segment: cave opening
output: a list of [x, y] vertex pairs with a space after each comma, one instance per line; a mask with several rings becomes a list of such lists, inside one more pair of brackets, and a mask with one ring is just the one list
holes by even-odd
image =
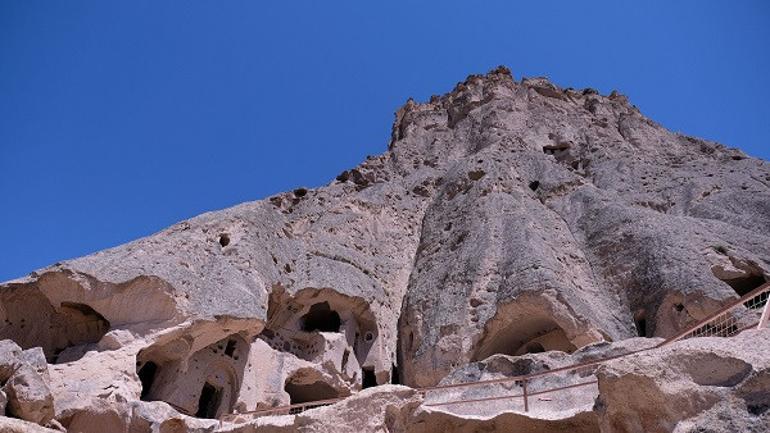
[[290, 395], [290, 404], [297, 404], [336, 398], [340, 395], [333, 387], [326, 383], [321, 381], [317, 381], [310, 384], [298, 384], [291, 382], [286, 383], [284, 390]]
[[70, 362], [79, 359], [86, 353], [87, 349], [81, 346], [97, 343], [110, 330], [110, 323], [99, 313], [91, 307], [85, 304], [69, 302], [62, 302], [58, 312], [54, 312], [51, 318], [52, 337], [51, 346], [42, 345], [48, 360], [52, 363]]
[[70, 334], [67, 338], [75, 344], [80, 344], [88, 342], [97, 342], [110, 329], [110, 323], [99, 313], [91, 307], [85, 304], [68, 302], [62, 302], [60, 306], [60, 318], [69, 328]]
[[228, 340], [228, 341], [224, 352], [226, 356], [233, 357], [236, 347], [237, 342], [232, 339]]
[[[711, 271], [714, 276], [731, 287], [736, 294], [741, 297], [746, 295], [758, 288], [767, 282], [764, 270], [755, 263], [750, 261], [747, 261], [730, 256], [729, 258], [732, 264], [735, 269], [730, 270], [725, 268], [725, 266], [712, 266]], [[714, 247], [720, 249], [726, 253], [728, 251], [723, 247]]]
[[362, 370], [362, 389], [373, 387], [378, 385], [374, 369], [373, 367], [363, 367]]
[[141, 385], [141, 391], [140, 400], [148, 401], [151, 389], [156, 377], [158, 370], [158, 366], [155, 362], [151, 361], [146, 361], [141, 367], [137, 373], [139, 377]]
[[41, 347], [49, 364], [74, 361], [81, 358], [89, 350], [95, 350], [93, 343], [97, 343], [110, 329], [110, 322], [92, 307], [83, 303], [65, 302], [56, 305], [35, 285], [21, 285], [10, 290], [0, 291], [0, 339], [10, 339], [25, 350], [36, 347]]
[[341, 320], [339, 315], [336, 311], [332, 310], [328, 302], [321, 302], [311, 306], [307, 314], [304, 315], [301, 319], [301, 327], [303, 331], [308, 332], [318, 331], [323, 332], [339, 332], [341, 324]]
[[398, 367], [394, 362], [392, 365], [391, 372], [390, 383], [393, 384], [399, 385], [401, 384], [400, 375]]
[[496, 354], [515, 356], [531, 353], [539, 353], [554, 350], [570, 353], [577, 349], [569, 339], [563, 329], [548, 317], [534, 315], [525, 320], [515, 321], [497, 329], [490, 330], [481, 341], [473, 359], [479, 361]]
[[638, 310], [634, 315], [634, 322], [636, 329], [638, 337], [648, 337], [647, 321], [646, 316], [646, 312], [643, 310]]
[[207, 382], [203, 386], [200, 396], [197, 411], [195, 416], [199, 418], [207, 418], [211, 419], [216, 418], [217, 413], [221, 399], [222, 390]]
[[544, 346], [541, 343], [537, 342], [531, 342], [526, 345], [526, 353], [542, 353], [546, 351]]
[[739, 296], [744, 296], [765, 283], [765, 279], [763, 275], [753, 274], [749, 274], [748, 276], [730, 279], [724, 279], [723, 281], [729, 285]]

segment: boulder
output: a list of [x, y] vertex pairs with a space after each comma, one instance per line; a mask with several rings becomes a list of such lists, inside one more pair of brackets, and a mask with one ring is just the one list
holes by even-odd
[[2, 387], [0, 394], [0, 413], [43, 425], [51, 421], [54, 415], [53, 397], [48, 385], [50, 380], [46, 360], [40, 347], [24, 350], [11, 340], [1, 340], [0, 345], [0, 383]]
[[14, 372], [3, 388], [9, 400], [5, 411], [8, 415], [43, 425], [54, 417], [54, 410], [53, 397], [48, 386], [41, 376], [30, 364], [23, 364]]
[[18, 366], [23, 351], [19, 345], [9, 339], [0, 340], [0, 385], [9, 379]]

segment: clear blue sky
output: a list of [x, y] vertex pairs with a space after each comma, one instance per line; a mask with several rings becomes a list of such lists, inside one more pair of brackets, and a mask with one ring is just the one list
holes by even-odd
[[605, 93], [619, 88], [645, 113], [669, 128], [738, 147], [755, 157], [770, 158], [770, 1], [547, 2], [540, 1], [430, 2], [334, 2], [188, 1], [160, 2], [54, 1], [44, 2], [1, 0], [0, 11], [0, 281], [16, 277], [59, 260], [79, 256], [147, 235], [185, 218], [298, 187], [323, 185], [369, 155], [385, 151], [394, 110], [411, 96], [419, 100], [447, 91], [469, 74], [485, 72], [500, 63], [510, 67], [515, 77], [545, 75], [564, 87], [594, 87]]

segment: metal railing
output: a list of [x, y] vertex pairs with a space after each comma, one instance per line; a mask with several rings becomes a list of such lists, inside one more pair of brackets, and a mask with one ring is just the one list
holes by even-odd
[[469, 399], [461, 399], [437, 403], [424, 403], [425, 406], [445, 406], [466, 403], [486, 402], [495, 400], [523, 398], [524, 411], [528, 412], [530, 408], [530, 398], [536, 396], [584, 386], [596, 385], [596, 380], [549, 388], [535, 392], [529, 392], [529, 383], [538, 378], [569, 373], [593, 374], [598, 366], [609, 361], [665, 346], [674, 342], [690, 338], [712, 336], [731, 337], [747, 329], [755, 327], [760, 328], [766, 326], [770, 321], [770, 283], [766, 283], [742, 297], [676, 335], [654, 346], [592, 361], [523, 376], [509, 377], [499, 379], [439, 386], [419, 390], [426, 391], [509, 382], [518, 382], [523, 392], [516, 394]]
[[[511, 383], [520, 388], [521, 392], [511, 394], [453, 400], [442, 402], [422, 402], [425, 407], [435, 407], [486, 402], [500, 400], [522, 399], [524, 413], [530, 411], [532, 398], [582, 387], [597, 385], [597, 380], [586, 380], [571, 384], [535, 390], [531, 388], [538, 380], [559, 375], [563, 376], [569, 374], [582, 378], [593, 375], [599, 366], [610, 361], [662, 347], [677, 341], [694, 337], [715, 336], [729, 337], [754, 327], [762, 328], [770, 322], [770, 283], [766, 283], [676, 335], [669, 338], [657, 345], [612, 356], [535, 373], [501, 378], [419, 388], [415, 390], [426, 398], [429, 392]], [[348, 397], [328, 399], [226, 415], [220, 418], [220, 422], [234, 420], [240, 417], [253, 417], [269, 415], [287, 415], [299, 413], [315, 407], [330, 405], [343, 400]], [[537, 398], [541, 401], [549, 401], [549, 399]]]
[[728, 337], [736, 335], [743, 331], [754, 327], [761, 328], [767, 324], [770, 307], [767, 302], [770, 295], [770, 283], [765, 283], [733, 302], [687, 329], [663, 342], [658, 346], [663, 346], [673, 342], [696, 337]]
[[248, 416], [252, 417], [256, 416], [277, 415], [292, 415], [303, 412], [310, 409], [330, 405], [343, 400], [350, 396], [344, 396], [330, 399], [318, 400], [309, 402], [280, 406], [239, 413], [227, 414], [220, 417], [221, 422], [235, 419], [242, 416]]
[[[652, 348], [645, 348], [595, 360], [524, 375], [510, 376], [504, 378], [484, 380], [474, 382], [443, 385], [418, 389], [426, 398], [426, 393], [457, 388], [468, 388], [478, 386], [487, 386], [497, 384], [513, 383], [521, 389], [521, 393], [467, 399], [463, 398], [441, 402], [426, 402], [422, 405], [429, 407], [434, 407], [515, 399], [521, 398], [524, 412], [530, 412], [532, 398], [544, 395], [597, 384], [597, 380], [585, 380], [570, 384], [539, 389], [533, 391], [533, 386], [542, 380], [545, 384], [550, 377], [559, 377], [566, 380], [566, 376], [571, 375], [575, 376], [578, 380], [594, 374], [597, 368], [604, 363], [645, 351]], [[548, 401], [548, 399], [538, 399], [542, 401]]]

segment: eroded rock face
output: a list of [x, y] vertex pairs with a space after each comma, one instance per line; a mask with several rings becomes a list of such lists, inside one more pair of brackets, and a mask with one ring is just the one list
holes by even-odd
[[600, 397], [597, 403], [602, 432], [622, 433], [643, 431], [648, 432], [764, 432], [770, 430], [770, 359], [767, 353], [767, 343], [770, 330], [747, 331], [734, 338], [700, 338], [681, 342], [663, 349], [643, 353], [621, 360], [614, 361], [598, 371]]
[[[768, 164], [722, 146], [671, 133], [643, 116], [620, 95], [600, 96], [594, 92], [561, 90], [541, 79], [514, 83], [503, 71], [484, 77], [471, 77], [449, 94], [426, 104], [407, 104], [398, 114], [391, 151], [397, 161], [424, 161], [431, 155], [443, 156], [428, 164], [438, 182], [423, 221], [421, 241], [404, 304], [401, 330], [406, 384], [433, 385], [453, 367], [497, 352], [522, 353], [531, 342], [549, 349], [570, 350], [601, 339], [618, 340], [636, 335], [670, 336], [731, 298], [763, 283], [767, 276], [767, 239], [770, 220], [767, 180]], [[716, 265], [748, 261], [758, 269], [739, 291], [711, 271]]]
[[[364, 389], [396, 382], [414, 387], [436, 385], [470, 375], [486, 377], [529, 362], [559, 365], [631, 345], [643, 346], [672, 335], [767, 281], [770, 267], [770, 164], [721, 145], [673, 133], [643, 116], [623, 95], [562, 89], [542, 78], [514, 80], [508, 70], [500, 67], [486, 75], [471, 76], [447, 94], [421, 104], [411, 100], [397, 111], [388, 151], [338, 175], [328, 186], [305, 188], [195, 217], [148, 237], [88, 256], [59, 263], [0, 286], [0, 338], [14, 341], [16, 349], [0, 345], [0, 379], [8, 386], [6, 412], [14, 415], [24, 376], [42, 380], [54, 400], [34, 422], [57, 422], [76, 432], [97, 428], [130, 431], [212, 431], [224, 415], [322, 399], [355, 396]], [[551, 409], [528, 416], [491, 406], [460, 410], [416, 409], [423, 397], [402, 396], [407, 402], [358, 431], [430, 431], [485, 412], [486, 416], [455, 431], [509, 428], [530, 418], [532, 431], [554, 428], [582, 431], [600, 423], [591, 402], [592, 389], [570, 397], [571, 408], [559, 416]], [[295, 431], [306, 422], [303, 417], [270, 421], [261, 431]], [[3, 360], [24, 357], [23, 377], [10, 381], [17, 368]]]

